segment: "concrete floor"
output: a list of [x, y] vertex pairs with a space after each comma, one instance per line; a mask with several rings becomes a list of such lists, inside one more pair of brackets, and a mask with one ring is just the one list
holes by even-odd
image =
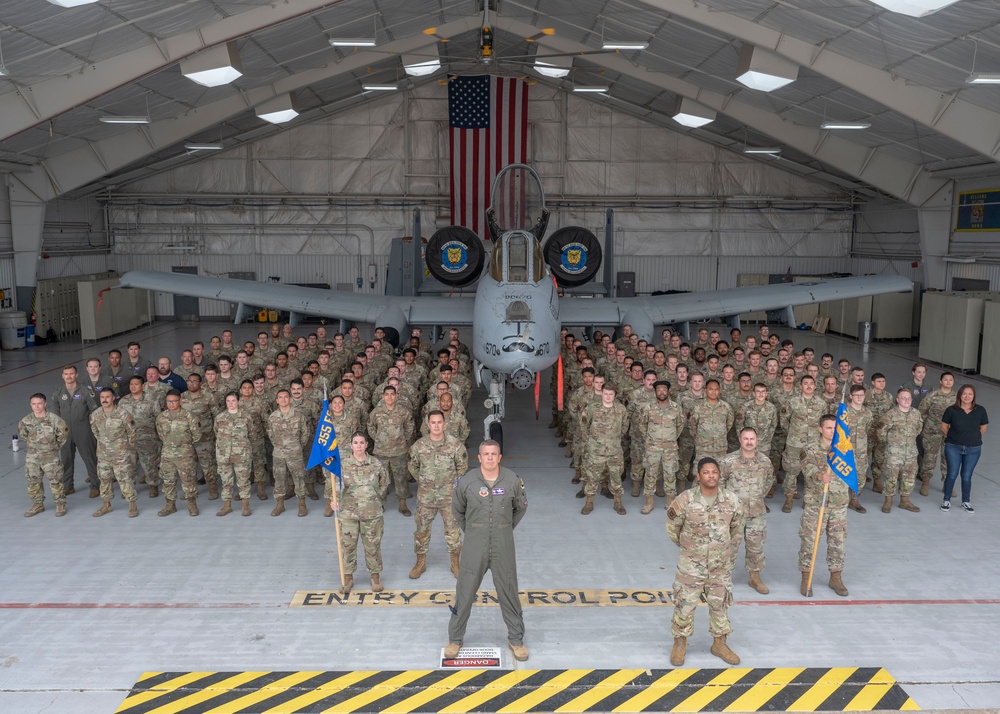
[[[447, 609], [287, 608], [295, 590], [334, 588], [338, 585], [333, 524], [312, 501], [308, 518], [268, 517], [274, 502], [253, 500], [254, 516], [216, 518], [202, 486], [202, 516], [155, 517], [162, 502], [140, 494], [140, 517], [129, 520], [120, 498], [110, 516], [91, 518], [97, 504], [82, 491], [69, 498], [69, 515], [56, 521], [50, 495], [45, 514], [28, 520], [22, 451], [0, 456], [0, 712], [113, 712], [144, 671], [430, 669], [446, 640]], [[846, 579], [851, 597], [839, 599], [825, 586], [826, 570], [819, 567], [814, 600], [799, 597], [796, 562], [799, 516], [771, 508], [765, 577], [772, 594], [762, 597], [748, 587], [741, 559], [737, 566], [731, 645], [749, 667], [883, 666], [923, 708], [988, 708], [1000, 702], [1000, 568], [997, 561], [1000, 454], [987, 443], [972, 486], [976, 514], [938, 511], [940, 494], [916, 499], [922, 513], [879, 513], [880, 495], [862, 493], [868, 514], [851, 513]], [[568, 463], [548, 429], [547, 389], [543, 389], [542, 420], [535, 422], [530, 394], [516, 394], [509, 400], [504, 463], [525, 478], [531, 506], [516, 535], [521, 589], [667, 589], [672, 583], [677, 551], [665, 536], [663, 508], [641, 517], [640, 500], [626, 497], [627, 517], [617, 516], [603, 498], [590, 518], [581, 517]], [[671, 608], [548, 608], [525, 609], [530, 668], [665, 668], [669, 651]], [[52, 392], [60, 383], [60, 368], [138, 338], [147, 357], [175, 356], [193, 340], [222, 332], [220, 323], [191, 326], [160, 323], [137, 333], [85, 348], [69, 343], [4, 353], [0, 384], [0, 434], [13, 434], [33, 391]], [[413, 519], [386, 512], [383, 581], [388, 589], [453, 589], [440, 527], [436, 523], [426, 575], [411, 582]], [[916, 348], [913, 344], [874, 345], [866, 356], [854, 341], [794, 331], [796, 345], [810, 345], [887, 374], [891, 387], [907, 379]], [[466, 644], [503, 646], [506, 634], [498, 608], [474, 608]], [[722, 664], [708, 652], [707, 615], [701, 610], [686, 666], [716, 668]], [[1000, 387], [969, 377], [988, 412], [1000, 416]], [[470, 417], [482, 418], [478, 395], [470, 405]], [[235, 330], [241, 340], [257, 331], [246, 325]]]

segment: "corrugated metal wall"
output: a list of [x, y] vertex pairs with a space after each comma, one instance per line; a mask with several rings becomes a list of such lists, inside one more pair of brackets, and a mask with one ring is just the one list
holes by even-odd
[[857, 275], [899, 275], [914, 281], [923, 282], [923, 268], [919, 261], [917, 267], [913, 267], [913, 260], [891, 260], [875, 258], [867, 258], [855, 257], [850, 260], [850, 272]]
[[845, 257], [817, 257], [813, 258], [745, 256], [713, 257], [691, 256], [621, 256], [615, 258], [615, 272], [636, 272], [636, 292], [647, 294], [661, 290], [685, 290], [692, 291], [737, 288], [737, 276], [742, 273], [778, 274], [790, 271], [794, 274], [824, 274], [836, 272], [851, 272], [850, 259]]
[[97, 254], [50, 256], [39, 261], [37, 276], [38, 280], [106, 272], [109, 268], [109, 258], [107, 254], [101, 253]]
[[992, 263], [947, 263], [946, 284], [947, 289], [951, 288], [952, 277], [965, 278], [990, 281], [990, 291], [1000, 290], [1000, 264]]

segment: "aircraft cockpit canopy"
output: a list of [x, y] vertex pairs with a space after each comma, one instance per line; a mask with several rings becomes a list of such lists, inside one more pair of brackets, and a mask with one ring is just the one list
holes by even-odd
[[496, 242], [505, 231], [520, 230], [531, 231], [540, 242], [542, 238], [548, 221], [548, 215], [540, 178], [531, 167], [521, 164], [511, 164], [503, 169], [496, 177], [492, 185], [490, 207], [487, 214], [487, 221], [492, 240]]
[[505, 234], [495, 246], [490, 263], [490, 273], [492, 278], [498, 282], [519, 283], [536, 283], [544, 277], [545, 263], [540, 244], [529, 231], [514, 231]]

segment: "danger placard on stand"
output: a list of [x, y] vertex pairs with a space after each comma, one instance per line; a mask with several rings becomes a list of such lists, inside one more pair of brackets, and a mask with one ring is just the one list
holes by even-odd
[[456, 657], [447, 659], [444, 655], [444, 648], [441, 649], [440, 658], [440, 669], [501, 669], [501, 648], [495, 647], [462, 647]]

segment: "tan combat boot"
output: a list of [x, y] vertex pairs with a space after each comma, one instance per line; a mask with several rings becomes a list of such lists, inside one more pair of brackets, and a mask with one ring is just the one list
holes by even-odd
[[384, 588], [380, 580], [380, 575], [377, 573], [371, 573], [371, 589], [373, 593], [383, 592]]
[[306, 491], [307, 497], [311, 500], [319, 500], [319, 496], [316, 490], [314, 483], [306, 483]]
[[149, 498], [157, 498], [159, 495], [159, 489], [158, 485], [149, 485]]
[[626, 515], [626, 510], [622, 503], [622, 493], [614, 494], [613, 510], [620, 515]]
[[242, 511], [241, 515], [245, 517], [251, 515], [250, 502], [250, 498], [245, 498], [247, 499], [242, 499]]
[[339, 590], [341, 594], [349, 594], [353, 586], [353, 574], [344, 574], [344, 583]]
[[213, 479], [207, 482], [209, 493], [208, 500], [215, 500], [219, 498], [220, 494], [218, 481]]
[[586, 500], [585, 504], [581, 510], [581, 514], [586, 515], [590, 514], [594, 508], [594, 496], [586, 496]]
[[221, 509], [215, 514], [220, 517], [225, 516], [232, 512], [231, 504], [231, 500], [225, 500]]
[[571, 483], [576, 484], [580, 483], [582, 480], [582, 473], [580, 468], [576, 468], [574, 476], [571, 480]]
[[882, 513], [890, 513], [892, 509], [893, 503], [893, 496], [886, 496], [882, 507], [881, 508]]
[[409, 578], [414, 579], [418, 579], [426, 570], [426, 554], [416, 554], [416, 563], [409, 573]]
[[298, 504], [298, 511], [297, 513], [298, 517], [303, 517], [307, 516], [308, 512], [305, 497], [300, 497]]
[[89, 491], [89, 498], [97, 498], [100, 496], [100, 492], [99, 487], [91, 485]]
[[546, 428], [553, 429], [558, 425], [558, 420], [556, 415], [554, 413], [550, 422]]
[[792, 511], [793, 501], [794, 496], [788, 495], [790, 496], [786, 496], [785, 502], [781, 509], [785, 513], [789, 513]]
[[715, 637], [710, 652], [721, 659], [728, 664], [732, 665], [736, 665], [740, 664], [740, 659], [729, 647], [726, 641], [728, 636], [724, 635], [723, 636]]
[[749, 586], [755, 590], [760, 594], [769, 594], [769, 589], [763, 582], [760, 575], [760, 571], [751, 571], [748, 582]]
[[600, 494], [606, 498], [611, 499], [614, 497], [609, 488], [607, 480], [601, 483]]
[[674, 638], [673, 646], [670, 655], [670, 662], [672, 666], [679, 667], [684, 664], [686, 655], [686, 637], [679, 637]]
[[866, 513], [867, 511], [860, 503], [858, 499], [856, 494], [852, 493], [850, 497], [850, 501], [848, 505], [849, 508], [859, 513]]
[[330, 506], [330, 501], [326, 501], [324, 512], [324, 517], [333, 517], [333, 509], [331, 505]]
[[260, 500], [264, 501], [268, 500], [268, 496], [266, 492], [266, 488], [264, 482], [258, 482], [256, 485], [256, 489], [257, 495]]
[[573, 457], [573, 449], [572, 445], [566, 445], [564, 453], [564, 457], [569, 458]]
[[899, 508], [907, 511], [916, 513], [920, 512], [920, 508], [911, 502], [908, 494], [902, 494], [900, 497]]
[[883, 485], [880, 476], [876, 476], [873, 478], [872, 491], [875, 493], [883, 493]]
[[100, 517], [112, 511], [112, 509], [110, 501], [104, 501], [99, 509], [93, 513], [93, 517]]
[[514, 659], [520, 662], [527, 661], [529, 657], [528, 649], [522, 644], [516, 645], [509, 642], [508, 645], [513, 655]]
[[[44, 505], [41, 503], [34, 503], [30, 509], [24, 513], [24, 517], [29, 518], [44, 512]], [[58, 510], [58, 503], [57, 508]]]
[[196, 497], [191, 497], [187, 499], [187, 507], [189, 516], [193, 517], [198, 516], [200, 512], [198, 508], [197, 503]]
[[175, 501], [173, 500], [167, 499], [164, 508], [158, 512], [158, 516], [164, 517], [177, 512]]
[[411, 516], [411, 512], [406, 503], [406, 498], [399, 498], [398, 512], [407, 517]]
[[576, 498], [586, 498], [585, 487], [581, 486], [580, 490], [576, 493]]
[[276, 504], [275, 508], [271, 511], [271, 516], [275, 517], [280, 515], [285, 511], [284, 502], [284, 497], [275, 496]]
[[809, 581], [809, 572], [802, 572], [801, 575], [800, 594], [804, 597], [808, 597]]
[[450, 568], [451, 572], [456, 579], [459, 577], [461, 548], [459, 548], [450, 552]]
[[647, 495], [645, 498], [643, 507], [641, 509], [641, 514], [646, 515], [650, 514], [654, 508], [654, 500], [652, 495]]
[[129, 506], [128, 515], [129, 518], [133, 518], [137, 517], [139, 513], [137, 505], [137, 502], [134, 500], [129, 502]]
[[665, 497], [664, 484], [663, 477], [656, 480], [655, 495], [659, 497]]
[[55, 516], [60, 517], [65, 516], [67, 511], [65, 502], [56, 504], [56, 509]]
[[632, 481], [631, 497], [635, 498], [639, 497], [642, 491], [642, 481], [634, 479]]
[[767, 493], [765, 497], [766, 498], [768, 499], [773, 498], [775, 491], [775, 486], [773, 483], [772, 485]]
[[838, 596], [845, 597], [849, 594], [848, 590], [842, 580], [840, 571], [831, 571], [830, 575], [829, 586]]
[[461, 643], [455, 643], [449, 642], [444, 651], [444, 657], [447, 659], [453, 659], [458, 656], [461, 648]]
[[931, 478], [929, 477], [922, 480], [921, 486], [919, 492], [920, 496], [928, 496], [929, 494], [931, 482]]

